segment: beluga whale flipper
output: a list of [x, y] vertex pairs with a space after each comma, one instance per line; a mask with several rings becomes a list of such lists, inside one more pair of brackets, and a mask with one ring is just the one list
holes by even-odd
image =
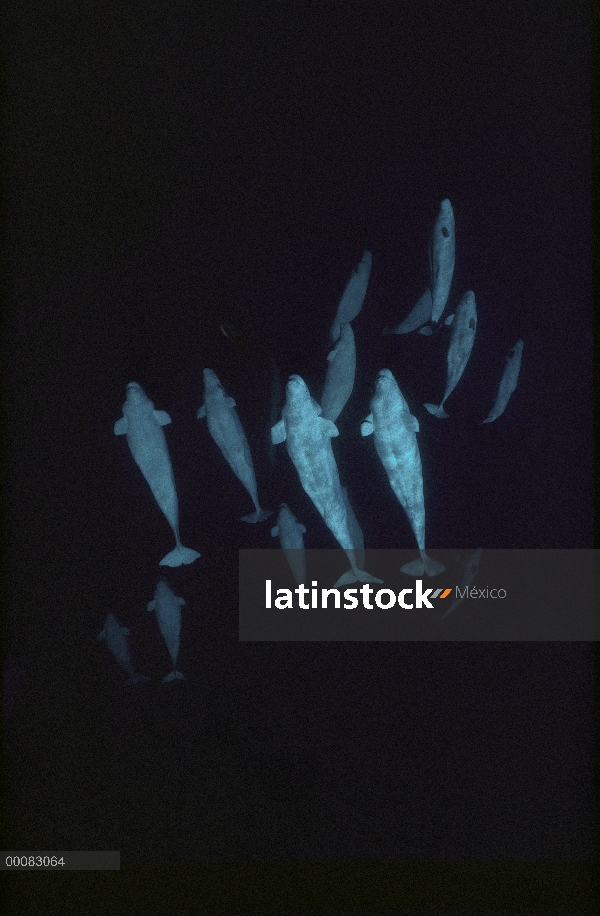
[[162, 427], [172, 421], [166, 411], [155, 411], [153, 403], [146, 395], [139, 384], [133, 382], [127, 385], [126, 400], [123, 406], [123, 416], [114, 424], [114, 434], [126, 436], [128, 444], [134, 459], [140, 468], [160, 508], [170, 525], [176, 541], [176, 547], [161, 560], [159, 565], [165, 565], [173, 567], [191, 563], [202, 555], [198, 552], [181, 544], [179, 532], [178, 500], [169, 452]]
[[336, 463], [331, 444], [331, 437], [339, 435], [334, 422], [321, 417], [321, 407], [313, 400], [303, 379], [295, 374], [289, 378], [286, 388], [286, 399], [282, 414], [282, 420], [272, 428], [272, 439], [275, 444], [286, 441], [288, 453], [297, 471], [303, 488], [312, 501], [330, 530], [348, 557], [352, 569], [337, 579], [336, 587], [357, 581], [366, 582], [382, 582], [358, 567], [354, 542], [349, 529], [346, 506]]
[[213, 369], [203, 369], [204, 385], [204, 403], [197, 413], [198, 419], [206, 417], [210, 434], [219, 447], [226, 460], [251, 497], [255, 507], [255, 512], [242, 518], [245, 522], [255, 523], [267, 519], [273, 513], [264, 510], [259, 506], [255, 473], [247, 439], [237, 414], [235, 400], [227, 396]]
[[149, 681], [150, 678], [142, 674], [136, 673], [130, 657], [127, 638], [130, 634], [130, 630], [120, 625], [114, 613], [108, 612], [103, 629], [98, 636], [98, 640], [105, 640], [108, 648], [117, 662], [130, 676], [126, 682], [126, 686]]
[[335, 422], [346, 404], [352, 392], [354, 384], [356, 367], [356, 351], [353, 331], [350, 324], [344, 324], [341, 328], [340, 336], [334, 348], [327, 357], [329, 364], [321, 398], [322, 417]]
[[488, 416], [482, 423], [491, 423], [503, 413], [513, 392], [516, 388], [520, 370], [523, 346], [523, 340], [519, 339], [514, 346], [509, 349], [507, 356], [505, 366], [494, 405]]
[[165, 580], [161, 579], [157, 583], [154, 599], [148, 603], [147, 610], [155, 612], [160, 631], [165, 641], [173, 663], [173, 671], [163, 678], [163, 684], [177, 679], [185, 680], [185, 676], [177, 670], [177, 661], [180, 644], [181, 620], [181, 605], [185, 604], [184, 599], [175, 595]]
[[339, 338], [342, 325], [349, 323], [359, 314], [362, 308], [366, 293], [372, 264], [372, 256], [370, 251], [365, 251], [356, 271], [353, 271], [340, 301], [336, 315], [330, 330], [330, 338], [333, 343]]
[[306, 576], [306, 565], [303, 536], [306, 532], [305, 526], [299, 523], [297, 519], [285, 503], [281, 503], [277, 523], [271, 530], [271, 535], [279, 538], [281, 546], [285, 554], [295, 579], [299, 585], [305, 584]]
[[441, 203], [439, 213], [433, 225], [429, 251], [432, 306], [432, 313], [431, 318], [434, 325], [438, 323], [446, 305], [451, 285], [455, 262], [455, 223], [453, 211], [450, 201], [445, 198]]
[[447, 380], [446, 389], [442, 400], [439, 405], [428, 403], [424, 404], [425, 408], [432, 414], [439, 418], [445, 418], [449, 416], [444, 409], [444, 403], [454, 390], [464, 371], [472, 350], [476, 330], [477, 320], [475, 297], [473, 291], [467, 291], [457, 307], [451, 327], [450, 341], [447, 357]]
[[371, 413], [361, 425], [362, 436], [373, 434], [375, 448], [387, 473], [392, 488], [408, 517], [415, 536], [421, 557], [402, 566], [401, 570], [410, 575], [419, 577], [425, 574], [433, 576], [442, 572], [446, 567], [429, 557], [425, 550], [425, 516], [422, 467], [416, 434], [419, 430], [418, 420], [412, 415], [394, 377], [389, 369], [382, 369], [378, 375], [374, 396], [371, 402]]

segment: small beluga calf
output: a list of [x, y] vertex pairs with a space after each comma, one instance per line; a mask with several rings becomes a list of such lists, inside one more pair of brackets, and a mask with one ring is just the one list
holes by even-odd
[[302, 487], [312, 501], [329, 529], [346, 554], [351, 564], [351, 569], [337, 580], [335, 587], [357, 582], [382, 582], [358, 566], [354, 541], [349, 528], [347, 509], [331, 444], [331, 438], [339, 434], [334, 422], [321, 417], [321, 408], [311, 396], [303, 379], [294, 373], [289, 379], [286, 388], [286, 401], [282, 411], [282, 419], [272, 429], [272, 439], [275, 444], [285, 441], [289, 455], [298, 473]]
[[434, 576], [444, 571], [445, 567], [427, 555], [425, 548], [425, 516], [422, 467], [416, 434], [419, 430], [418, 420], [412, 415], [394, 377], [389, 369], [382, 369], [378, 375], [374, 396], [371, 402], [371, 413], [361, 425], [362, 436], [373, 434], [375, 448], [387, 473], [392, 488], [408, 517], [416, 539], [421, 558], [401, 566], [401, 572], [418, 577], [424, 574]]
[[306, 578], [306, 564], [303, 535], [307, 532], [305, 526], [300, 523], [286, 504], [281, 503], [276, 526], [272, 528], [271, 533], [272, 537], [279, 537], [280, 543], [295, 579], [299, 585], [304, 585]]
[[472, 350], [476, 330], [477, 320], [475, 297], [473, 291], [467, 291], [458, 305], [452, 322], [449, 346], [447, 357], [447, 380], [446, 389], [440, 405], [425, 403], [425, 407], [430, 413], [439, 418], [448, 418], [448, 414], [444, 409], [444, 404], [457, 385], [464, 371]]
[[233, 471], [248, 492], [255, 506], [255, 512], [242, 518], [245, 522], [256, 523], [266, 519], [273, 513], [263, 510], [259, 505], [255, 472], [247, 439], [236, 411], [236, 403], [233, 398], [227, 396], [214, 371], [210, 369], [203, 369], [204, 385], [204, 404], [197, 411], [198, 419], [206, 417], [209, 431]]
[[173, 671], [163, 678], [163, 684], [177, 679], [184, 680], [184, 675], [177, 670], [177, 661], [180, 645], [181, 619], [181, 605], [185, 604], [184, 599], [175, 595], [165, 580], [161, 579], [157, 584], [154, 599], [148, 603], [147, 610], [155, 612], [160, 631], [164, 639], [173, 663]]
[[519, 339], [516, 343], [508, 352], [503, 373], [495, 402], [488, 416], [482, 423], [491, 423], [501, 415], [505, 410], [509, 400], [517, 385], [520, 370], [523, 347], [523, 340]]
[[152, 680], [143, 674], [136, 673], [130, 657], [127, 638], [130, 634], [130, 630], [120, 625], [114, 613], [108, 612], [103, 629], [99, 635], [97, 640], [105, 640], [108, 648], [117, 662], [130, 676], [126, 682], [126, 686], [134, 685]]
[[178, 501], [170, 456], [162, 427], [171, 422], [170, 416], [164, 411], [155, 411], [153, 402], [148, 398], [139, 384], [133, 382], [127, 385], [126, 400], [123, 406], [123, 415], [114, 425], [114, 435], [125, 435], [133, 457], [149, 485], [159, 507], [167, 519], [175, 537], [176, 545], [158, 564], [173, 567], [191, 563], [202, 555], [198, 552], [181, 544], [179, 531]]

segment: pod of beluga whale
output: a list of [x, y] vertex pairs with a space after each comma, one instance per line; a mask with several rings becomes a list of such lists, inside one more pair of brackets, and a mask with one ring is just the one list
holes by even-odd
[[139, 384], [132, 382], [127, 385], [126, 400], [123, 406], [123, 417], [116, 421], [114, 428], [115, 435], [125, 435], [133, 457], [149, 485], [159, 507], [165, 516], [174, 534], [176, 545], [158, 564], [174, 567], [191, 563], [202, 555], [198, 552], [181, 544], [179, 530], [178, 500], [170, 457], [162, 426], [169, 424], [172, 418], [164, 411], [157, 411]]
[[387, 473], [392, 488], [408, 517], [419, 548], [420, 559], [408, 563], [401, 567], [401, 571], [414, 576], [428, 575], [433, 576], [442, 572], [445, 567], [427, 555], [425, 548], [425, 515], [422, 466], [416, 435], [419, 430], [418, 420], [412, 415], [394, 377], [389, 369], [384, 369], [379, 372], [371, 405], [371, 413], [361, 425], [362, 436], [373, 434], [375, 448]]

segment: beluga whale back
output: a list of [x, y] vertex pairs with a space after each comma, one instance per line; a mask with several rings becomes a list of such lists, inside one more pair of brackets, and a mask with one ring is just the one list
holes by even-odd
[[368, 582], [382, 582], [358, 567], [354, 540], [349, 528], [346, 506], [330, 438], [339, 434], [334, 422], [321, 417], [321, 407], [313, 400], [303, 379], [295, 374], [289, 378], [286, 388], [286, 399], [282, 414], [282, 420], [272, 428], [272, 439], [275, 444], [285, 441], [289, 455], [297, 471], [303, 488], [321, 515], [325, 523], [347, 555], [352, 569], [339, 578], [335, 586], [348, 584], [355, 581]]
[[519, 339], [516, 343], [508, 352], [503, 373], [495, 402], [488, 416], [482, 423], [491, 423], [503, 413], [513, 392], [516, 388], [520, 370], [523, 346], [523, 340]]
[[114, 434], [125, 435], [131, 452], [143, 475], [148, 483], [157, 503], [170, 525], [176, 541], [176, 547], [164, 557], [159, 564], [173, 567], [191, 563], [202, 555], [198, 552], [181, 544], [179, 532], [178, 500], [168, 448], [162, 426], [171, 422], [170, 416], [164, 411], [155, 410], [154, 405], [138, 383], [133, 382], [127, 385], [126, 400], [123, 406], [123, 416], [114, 424]]
[[383, 369], [378, 374], [375, 393], [370, 405], [372, 412], [361, 425], [362, 436], [373, 434], [375, 448], [387, 473], [392, 488], [408, 517], [415, 536], [421, 557], [402, 566], [401, 570], [409, 575], [420, 576], [424, 574], [433, 576], [443, 571], [445, 567], [427, 555], [425, 548], [425, 514], [423, 488], [422, 466], [416, 436], [419, 429], [418, 421], [411, 413], [390, 369]]
[[204, 385], [204, 403], [197, 413], [198, 419], [206, 417], [210, 434], [219, 447], [228, 463], [249, 494], [255, 506], [255, 512], [242, 518], [245, 522], [254, 523], [267, 519], [272, 513], [261, 509], [258, 500], [256, 477], [247, 439], [236, 411], [236, 404], [233, 398], [227, 396], [214, 371], [210, 369], [203, 369]]
[[452, 207], [449, 199], [444, 199], [441, 203], [439, 213], [433, 226], [430, 244], [430, 272], [432, 307], [431, 320], [435, 324], [439, 321], [446, 305], [451, 285], [455, 262], [455, 221]]
[[185, 604], [184, 599], [175, 595], [165, 580], [161, 579], [157, 584], [154, 599], [148, 604], [147, 609], [155, 612], [160, 631], [165, 641], [173, 663], [173, 671], [163, 678], [163, 683], [170, 682], [176, 679], [184, 680], [185, 676], [177, 670], [177, 661], [180, 644], [181, 620], [181, 605]]
[[450, 341], [447, 357], [447, 380], [446, 389], [442, 400], [439, 405], [428, 403], [424, 404], [425, 408], [432, 414], [439, 418], [445, 418], [449, 416], [444, 409], [444, 403], [454, 390], [464, 371], [472, 350], [476, 330], [477, 320], [475, 297], [473, 291], [467, 291], [457, 307], [451, 327]]

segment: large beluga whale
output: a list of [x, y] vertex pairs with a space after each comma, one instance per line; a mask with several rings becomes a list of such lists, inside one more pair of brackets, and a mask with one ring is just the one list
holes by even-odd
[[335, 422], [346, 404], [352, 392], [354, 384], [356, 367], [356, 351], [353, 331], [350, 324], [344, 324], [341, 329], [340, 336], [334, 348], [327, 357], [329, 364], [321, 398], [322, 417]]
[[455, 223], [453, 211], [450, 201], [445, 198], [441, 203], [439, 213], [434, 223], [431, 236], [429, 253], [430, 263], [430, 284], [432, 300], [432, 321], [435, 325], [440, 319], [446, 305], [451, 285], [455, 262]]
[[358, 567], [354, 542], [349, 529], [346, 506], [336, 463], [331, 444], [331, 437], [339, 435], [334, 422], [321, 417], [321, 407], [313, 400], [303, 379], [295, 374], [289, 378], [286, 388], [286, 398], [281, 421], [272, 428], [272, 437], [275, 444], [286, 441], [288, 453], [298, 473], [302, 486], [321, 515], [325, 523], [347, 555], [352, 568], [338, 579], [335, 587], [357, 581], [366, 582], [382, 582]]
[[333, 343], [339, 338], [342, 325], [349, 323], [359, 314], [362, 308], [366, 293], [372, 264], [372, 256], [370, 251], [365, 251], [356, 271], [353, 271], [340, 301], [336, 315], [330, 330], [330, 338]]
[[165, 580], [161, 579], [157, 584], [154, 599], [148, 604], [147, 609], [155, 612], [160, 631], [165, 641], [173, 663], [173, 671], [163, 678], [163, 683], [170, 682], [176, 679], [184, 680], [185, 676], [177, 670], [177, 661], [180, 644], [181, 620], [181, 605], [185, 604], [184, 599], [175, 595]]
[[178, 500], [169, 452], [162, 426], [171, 422], [170, 416], [164, 411], [155, 411], [153, 402], [148, 398], [139, 384], [133, 382], [127, 385], [126, 400], [123, 406], [123, 416], [114, 424], [114, 434], [125, 435], [132, 454], [147, 481], [159, 507], [167, 519], [175, 537], [176, 547], [164, 557], [159, 564], [173, 567], [191, 563], [202, 555], [198, 552], [181, 544], [179, 532]]
[[304, 585], [306, 578], [306, 565], [303, 536], [306, 532], [305, 526], [299, 523], [296, 517], [285, 503], [281, 503], [276, 526], [272, 528], [271, 535], [279, 538], [281, 546], [285, 554], [295, 579], [299, 585]]
[[427, 555], [425, 548], [425, 516], [422, 467], [416, 434], [419, 430], [418, 420], [412, 415], [394, 377], [389, 369], [384, 369], [379, 372], [371, 405], [371, 413], [361, 425], [362, 436], [373, 434], [375, 448], [385, 468], [393, 490], [408, 517], [416, 539], [421, 558], [401, 566], [403, 572], [417, 577], [426, 574], [432, 577], [442, 572], [445, 567]]
[[447, 359], [447, 380], [446, 389], [442, 400], [439, 405], [428, 403], [424, 404], [427, 410], [436, 417], [445, 418], [449, 416], [444, 409], [444, 403], [454, 390], [463, 373], [471, 353], [475, 336], [477, 320], [475, 297], [473, 291], [467, 291], [461, 300], [456, 310], [452, 324]]
[[503, 413], [513, 392], [516, 388], [520, 370], [523, 346], [523, 340], [519, 339], [514, 346], [509, 349], [507, 356], [505, 366], [494, 405], [488, 416], [482, 423], [491, 423]]
[[114, 613], [108, 612], [103, 629], [99, 635], [97, 640], [105, 640], [108, 648], [117, 662], [130, 676], [126, 682], [126, 686], [149, 681], [150, 678], [136, 672], [131, 660], [128, 645], [127, 638], [130, 634], [130, 630], [120, 625]]
[[247, 439], [236, 411], [235, 399], [227, 396], [214, 371], [210, 369], [203, 369], [204, 385], [204, 403], [197, 412], [198, 419], [206, 417], [210, 434], [220, 449], [228, 463], [249, 494], [255, 506], [255, 512], [242, 518], [245, 522], [255, 523], [267, 519], [273, 513], [261, 509], [258, 500], [256, 477]]

